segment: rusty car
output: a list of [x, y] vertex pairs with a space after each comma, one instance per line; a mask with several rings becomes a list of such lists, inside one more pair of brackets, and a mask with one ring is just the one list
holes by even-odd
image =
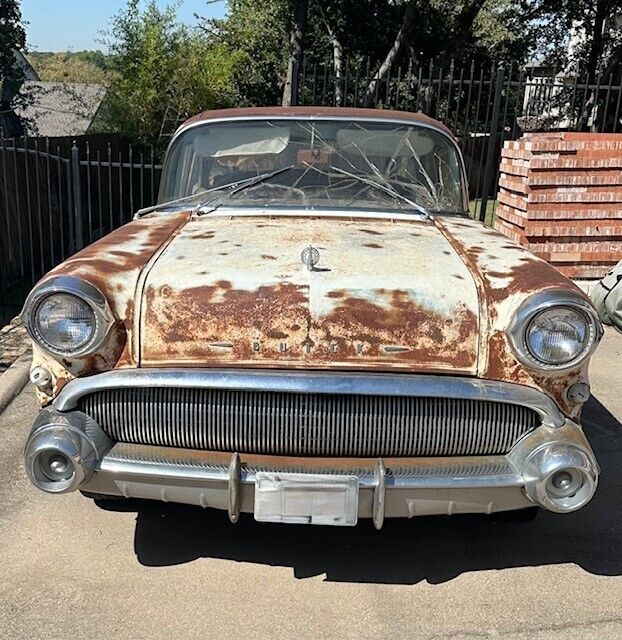
[[532, 515], [539, 508], [566, 514], [587, 504], [596, 490], [599, 468], [580, 423], [582, 407], [589, 397], [588, 364], [603, 329], [586, 295], [547, 263], [470, 215], [466, 175], [459, 144], [446, 126], [421, 114], [365, 109], [291, 107], [210, 111], [194, 117], [177, 129], [166, 154], [157, 205], [137, 212], [132, 221], [85, 248], [49, 272], [30, 292], [22, 316], [34, 344], [31, 378], [42, 406], [24, 449], [29, 480], [45, 492], [60, 494], [78, 490], [97, 500], [149, 499], [223, 509], [235, 523], [244, 512], [263, 522], [351, 525], [366, 517], [379, 529], [386, 518], [465, 513]]

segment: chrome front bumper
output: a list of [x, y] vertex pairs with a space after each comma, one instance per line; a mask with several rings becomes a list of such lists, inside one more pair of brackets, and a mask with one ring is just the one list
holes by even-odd
[[[590, 500], [596, 488], [599, 468], [580, 427], [570, 422], [560, 428], [540, 427], [518, 443], [508, 455], [449, 458], [332, 459], [289, 458], [231, 454], [118, 443], [111, 446], [103, 453], [89, 436], [80, 436], [69, 426], [50, 425], [49, 416], [45, 416], [42, 424], [34, 429], [26, 448], [27, 472], [36, 486], [52, 493], [62, 493], [79, 489], [93, 493], [176, 502], [227, 510], [232, 521], [237, 521], [240, 512], [254, 512], [255, 475], [259, 471], [356, 475], [359, 483], [359, 518], [372, 518], [379, 529], [385, 517], [410, 517], [422, 515], [468, 513], [488, 513], [518, 509], [535, 505], [557, 512], [575, 511]], [[35, 469], [37, 454], [52, 447], [67, 456], [78, 472], [66, 485], [43, 485]], [[585, 480], [574, 501], [559, 501], [548, 496], [547, 484], [555, 473], [569, 468], [577, 469]], [[76, 439], [84, 438], [81, 446], [73, 445]]]
[[[25, 454], [27, 474], [36, 486], [51, 493], [63, 493], [80, 489], [91, 493], [177, 502], [227, 510], [232, 521], [236, 521], [241, 512], [254, 512], [255, 476], [259, 471], [357, 476], [358, 482], [358, 517], [372, 519], [379, 529], [385, 517], [409, 517], [434, 514], [485, 513], [513, 510], [535, 505], [557, 512], [574, 511], [588, 502], [596, 490], [599, 469], [591, 449], [579, 425], [564, 419], [550, 399], [537, 391], [513, 385], [447, 378], [399, 376], [402, 381], [409, 380], [407, 392], [433, 393], [436, 388], [440, 392], [494, 397], [538, 407], [543, 423], [519, 441], [508, 454], [495, 456], [367, 459], [361, 458], [298, 458], [203, 451], [111, 442], [93, 420], [75, 408], [79, 396], [100, 385], [112, 387], [133, 381], [137, 384], [179, 384], [185, 373], [165, 372], [161, 377], [145, 371], [131, 378], [120, 372], [86, 378], [69, 383], [52, 407], [41, 411], [26, 446]], [[216, 381], [212, 375], [203, 377], [207, 384], [240, 383], [239, 374], [231, 379], [221, 373]], [[361, 378], [351, 374], [335, 378], [340, 382], [340, 389], [360, 383]], [[60, 477], [52, 481], [41, 469], [52, 460]], [[303, 386], [305, 378], [291, 375], [278, 383]], [[554, 484], [576, 483], [571, 495]], [[202, 379], [194, 373], [184, 381], [199, 385]], [[59, 460], [67, 461], [72, 473], [63, 473]], [[307, 378], [314, 385], [318, 385], [318, 377]]]

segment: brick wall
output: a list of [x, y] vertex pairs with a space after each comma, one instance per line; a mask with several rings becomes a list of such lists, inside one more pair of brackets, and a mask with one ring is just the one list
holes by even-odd
[[505, 143], [502, 153], [496, 227], [501, 232], [525, 245], [536, 254], [550, 262], [567, 276], [575, 278], [599, 278], [622, 258], [622, 134], [597, 134], [558, 132], [525, 134], [520, 140]]

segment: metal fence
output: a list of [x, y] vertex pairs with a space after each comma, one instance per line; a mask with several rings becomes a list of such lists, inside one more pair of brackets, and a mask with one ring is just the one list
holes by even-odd
[[[359, 66], [347, 61], [338, 72], [330, 63], [303, 67], [293, 104], [333, 106], [362, 106], [422, 112], [444, 122], [457, 136], [466, 161], [471, 214], [489, 223], [494, 219], [500, 154], [504, 141], [519, 138], [525, 130], [582, 130], [622, 132], [622, 80], [620, 76], [600, 77], [591, 82], [576, 75], [538, 75], [534, 70], [495, 65], [442, 66], [435, 63], [391, 69], [385, 76], [377, 80], [369, 64]], [[129, 220], [137, 208], [155, 203], [161, 170], [152, 148], [140, 153], [131, 147], [120, 148], [116, 137], [108, 136], [116, 142], [80, 140], [63, 144], [40, 139], [0, 140], [0, 321], [20, 311], [26, 292], [40, 276], [74, 252]]]
[[424, 113], [445, 123], [458, 138], [466, 161], [472, 213], [481, 220], [490, 221], [494, 218], [494, 200], [498, 189], [500, 152], [505, 141], [517, 139], [526, 131], [573, 130], [603, 132], [622, 132], [622, 79], [621, 74], [598, 77], [591, 81], [576, 74], [554, 73], [548, 69], [520, 68], [514, 65], [486, 64], [461, 66], [453, 63], [444, 66], [433, 61], [425, 64], [391, 68], [384, 77], [377, 79], [369, 63], [363, 65], [346, 62], [338, 72], [330, 63], [303, 67], [300, 84], [292, 104], [386, 108]]
[[156, 201], [161, 169], [152, 150], [136, 153], [131, 147], [116, 150], [111, 143], [95, 145], [87, 141], [76, 141], [70, 146], [53, 145], [50, 140], [32, 139], [0, 140], [0, 320], [6, 320], [20, 311], [26, 292], [46, 272], [83, 247], [129, 221], [135, 211]]

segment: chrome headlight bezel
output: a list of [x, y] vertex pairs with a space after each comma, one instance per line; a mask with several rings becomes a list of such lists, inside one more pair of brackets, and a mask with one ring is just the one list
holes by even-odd
[[[95, 286], [74, 276], [59, 276], [46, 281], [31, 292], [27, 299], [22, 312], [22, 320], [32, 340], [44, 350], [54, 355], [72, 358], [87, 355], [95, 351], [104, 341], [115, 322], [113, 314], [105, 297]], [[37, 329], [37, 313], [42, 304], [50, 297], [56, 294], [66, 294], [74, 296], [88, 305], [95, 316], [95, 330], [92, 337], [77, 350], [61, 350], [48, 343], [39, 333]]]
[[[533, 295], [523, 302], [516, 312], [510, 325], [508, 333], [511, 344], [516, 355], [520, 362], [531, 369], [550, 372], [562, 372], [577, 366], [589, 358], [598, 344], [603, 334], [602, 325], [592, 305], [579, 294], [568, 290], [558, 289], [549, 289]], [[528, 343], [528, 330], [534, 320], [540, 313], [554, 308], [569, 309], [577, 313], [585, 318], [589, 336], [583, 349], [572, 359], [562, 364], [552, 364], [543, 361], [534, 356]]]

